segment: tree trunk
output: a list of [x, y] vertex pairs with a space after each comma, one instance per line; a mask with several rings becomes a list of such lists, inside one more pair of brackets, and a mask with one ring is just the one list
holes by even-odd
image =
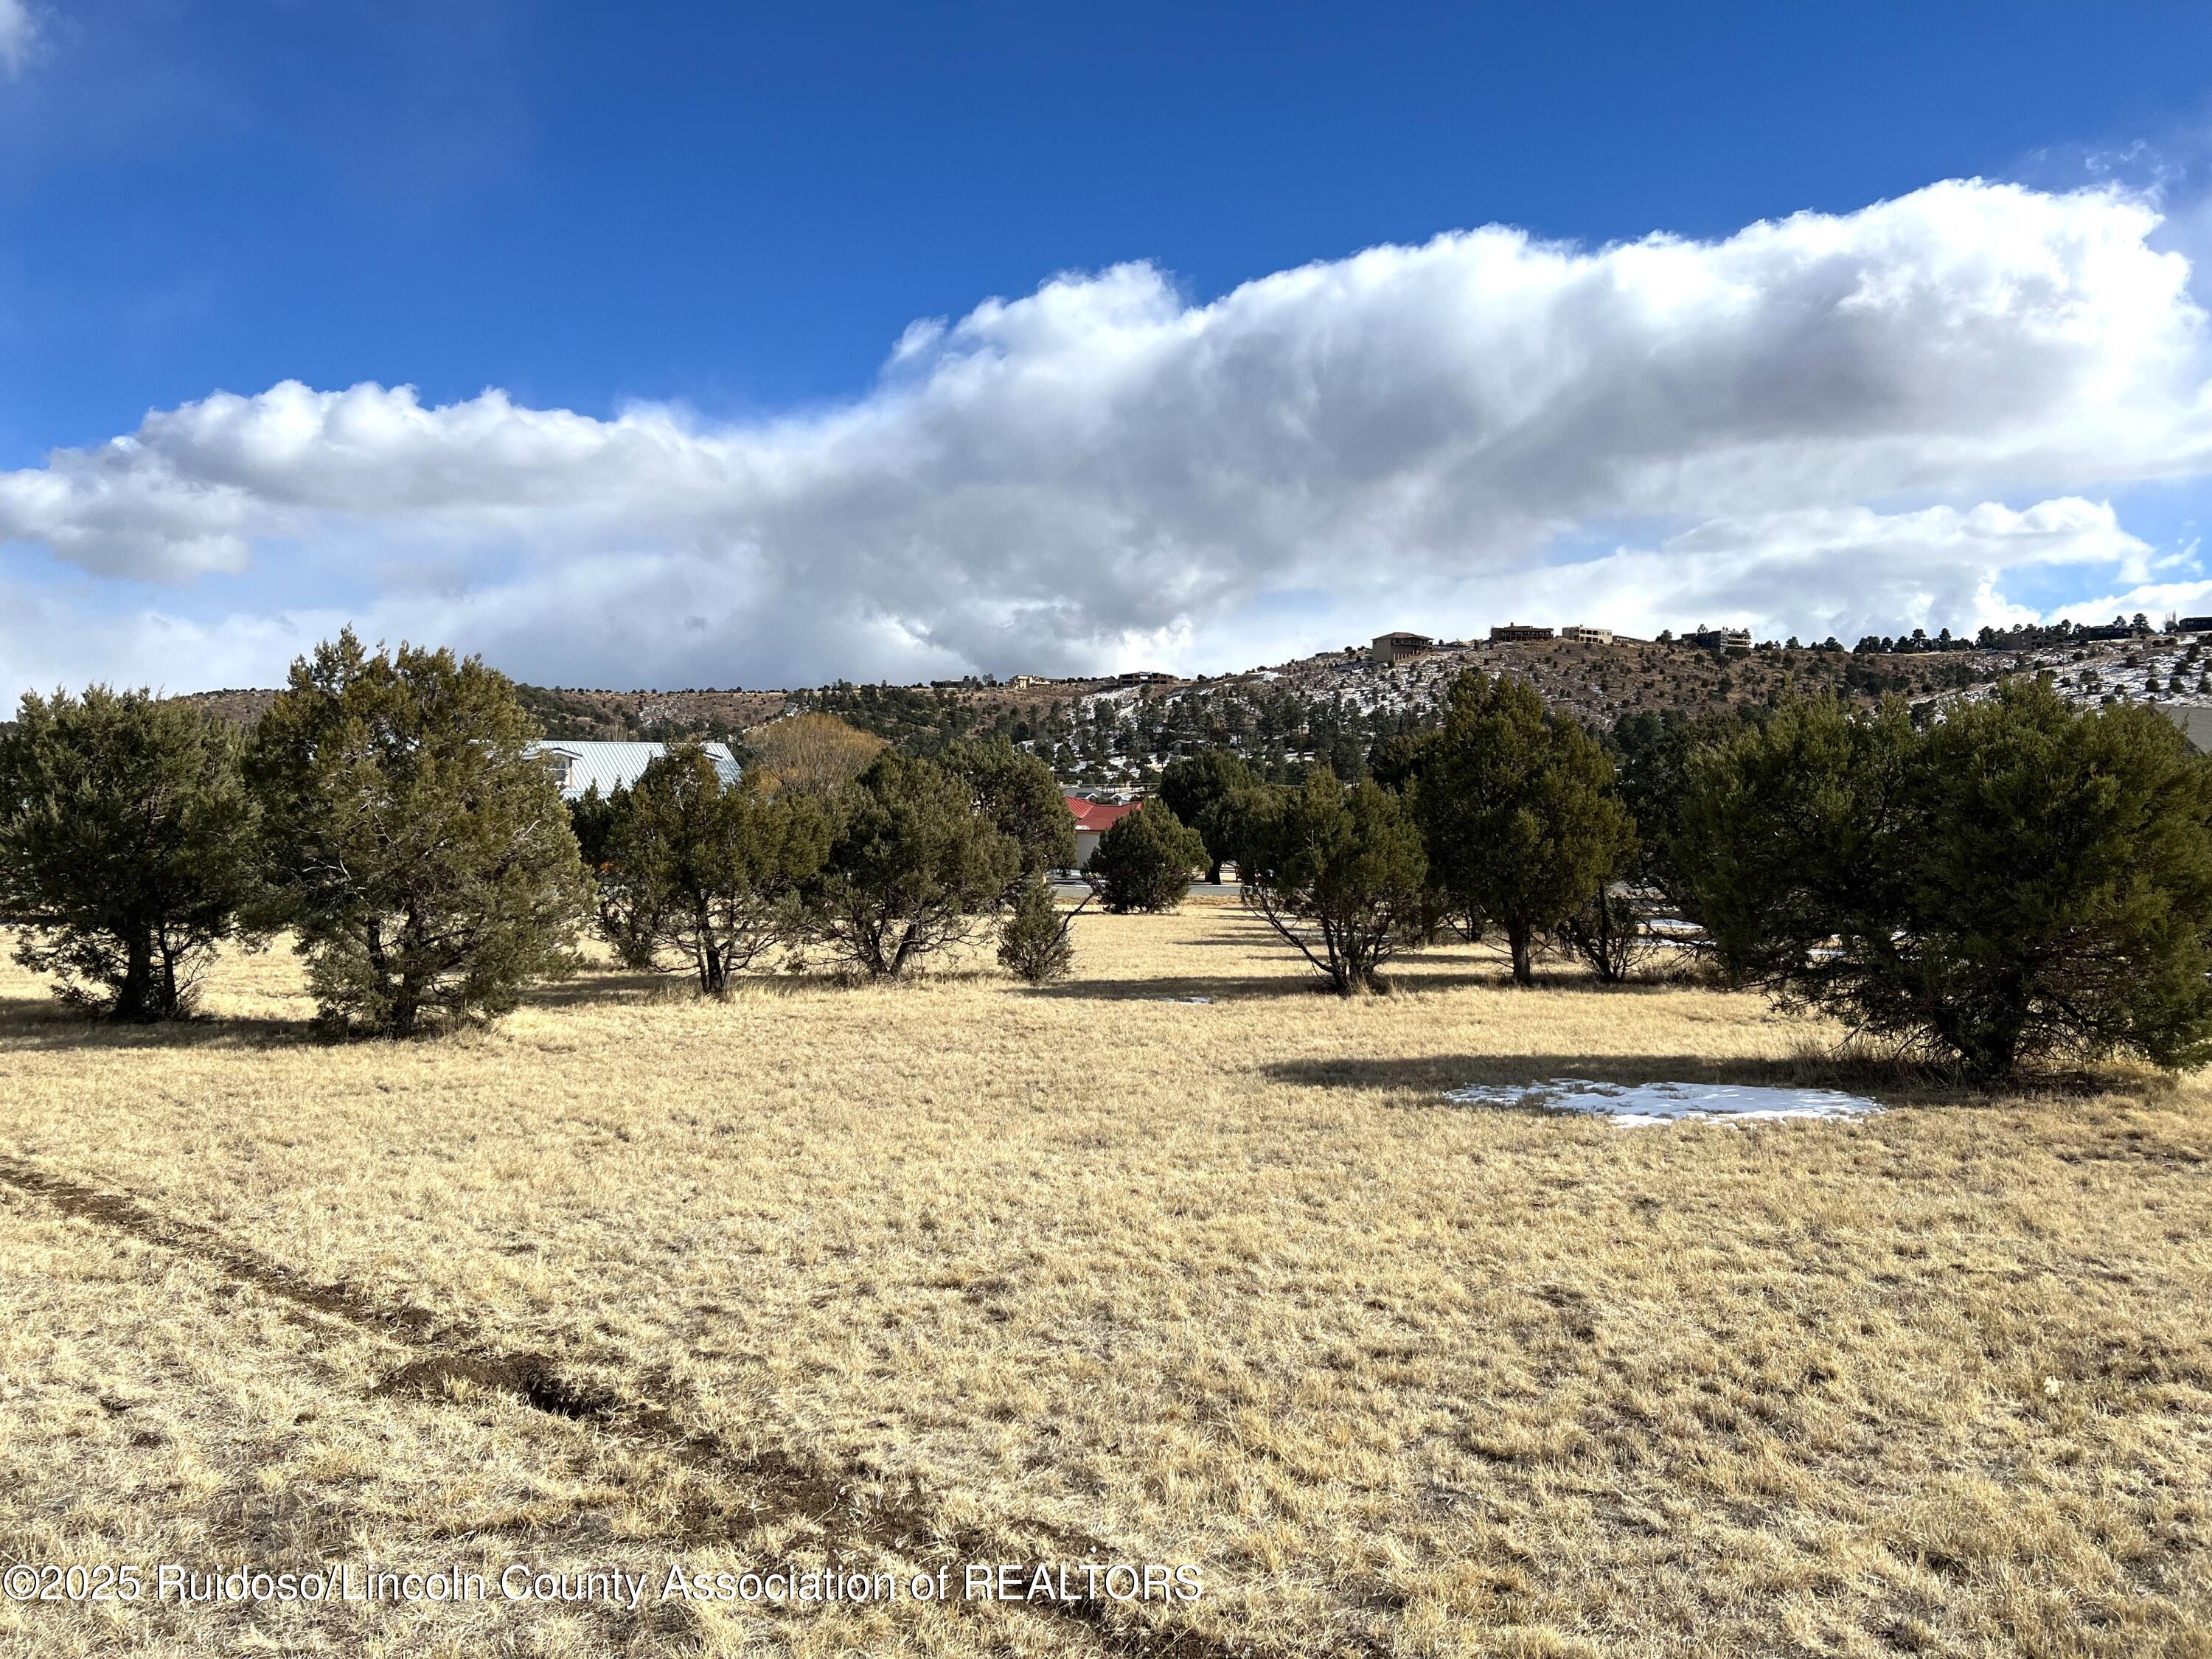
[[1518, 984], [1526, 985], [1533, 984], [1530, 945], [1531, 928], [1524, 922], [1508, 922], [1507, 927], [1511, 959], [1513, 980]]
[[161, 1018], [173, 1018], [181, 1012], [181, 1000], [177, 982], [175, 955], [169, 947], [165, 933], [158, 936], [161, 948], [158, 992], [158, 1012]]
[[406, 953], [402, 960], [409, 964], [401, 969], [392, 1003], [391, 1033], [396, 1037], [409, 1037], [416, 1034], [422, 1002], [422, 985], [419, 972], [413, 963], [419, 961], [422, 927], [411, 914], [403, 929], [402, 947]]
[[1206, 879], [1209, 884], [1219, 885], [1222, 879], [1223, 860], [1214, 859], [1210, 863], [1208, 874]]
[[125, 975], [118, 993], [112, 1017], [120, 1021], [147, 1021], [155, 1017], [150, 1005], [154, 994], [151, 935], [144, 933], [134, 933], [128, 944]]

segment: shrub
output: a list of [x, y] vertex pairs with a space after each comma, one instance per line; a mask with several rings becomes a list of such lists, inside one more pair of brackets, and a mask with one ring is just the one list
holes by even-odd
[[0, 738], [0, 915], [24, 931], [15, 954], [26, 967], [58, 975], [58, 994], [125, 1021], [173, 1018], [189, 1011], [198, 975], [220, 941], [236, 932], [238, 912], [254, 890], [255, 814], [242, 784], [237, 741], [227, 727], [191, 705], [94, 686], [78, 697], [24, 696], [15, 723]]
[[886, 750], [872, 763], [838, 803], [838, 818], [823, 870], [809, 889], [809, 911], [814, 930], [836, 956], [871, 977], [897, 977], [916, 961], [973, 938], [994, 913], [1021, 869], [1021, 848], [977, 811], [973, 793], [963, 781], [934, 764]]
[[452, 1018], [489, 1018], [511, 1010], [525, 984], [569, 971], [573, 939], [590, 898], [568, 814], [548, 767], [525, 750], [536, 732], [508, 681], [476, 659], [403, 645], [394, 655], [368, 654], [349, 629], [293, 665], [288, 686], [262, 717], [247, 754], [247, 772], [266, 825], [274, 917], [296, 927], [317, 1003], [329, 1023], [401, 1037], [416, 1032], [426, 1012]]
[[1524, 683], [1469, 671], [1455, 684], [1440, 730], [1424, 745], [1417, 765], [1415, 790], [1431, 874], [1443, 910], [1497, 921], [1506, 933], [1516, 981], [1531, 982], [1534, 939], [1594, 897], [1627, 862], [1634, 849], [1633, 825], [1613, 791], [1613, 767], [1600, 747], [1577, 723], [1551, 716], [1536, 690]]
[[1300, 788], [1271, 790], [1253, 814], [1243, 872], [1243, 897], [1343, 995], [1378, 988], [1379, 970], [1397, 948], [1425, 940], [1436, 925], [1433, 904], [1425, 885], [1427, 868], [1418, 826], [1404, 799], [1370, 781], [1346, 788], [1322, 767]]
[[1001, 926], [999, 961], [1012, 973], [1032, 985], [1047, 984], [1066, 977], [1073, 965], [1073, 947], [1068, 937], [1074, 911], [1061, 912], [1049, 878], [1036, 873], [1021, 882], [1013, 906]]
[[1768, 726], [1699, 759], [1684, 817], [1683, 858], [1723, 965], [1790, 1004], [1814, 1006], [1903, 1049], [1951, 1060], [1977, 1080], [2001, 1081], [2023, 1062], [2071, 1054], [2135, 1054], [2165, 1066], [2196, 1065], [2212, 1054], [2212, 771], [2163, 718], [2141, 707], [2075, 713], [2046, 684], [2016, 679], [1922, 732], [1899, 702], [1855, 717], [1831, 701], [1788, 704]]
[[1654, 947], [1631, 896], [1607, 890], [1593, 896], [1560, 921], [1555, 930], [1556, 941], [1565, 952], [1586, 964], [1601, 981], [1610, 984], [1624, 982]]
[[1114, 914], [1161, 913], [1175, 910], [1185, 898], [1193, 873], [1207, 862], [1205, 842], [1162, 801], [1157, 799], [1119, 818], [1102, 836], [1085, 871], [1095, 882], [1105, 908]]
[[803, 936], [800, 889], [821, 867], [827, 852], [830, 817], [822, 802], [796, 791], [769, 799], [750, 778], [726, 784], [713, 757], [696, 744], [681, 744], [650, 763], [633, 788], [617, 793], [617, 807], [607, 851], [611, 876], [627, 891], [629, 925], [643, 929], [650, 945], [678, 951], [708, 994], [723, 994], [732, 974], [748, 968], [767, 949]]

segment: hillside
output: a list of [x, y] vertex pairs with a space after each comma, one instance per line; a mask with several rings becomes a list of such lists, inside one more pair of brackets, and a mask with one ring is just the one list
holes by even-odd
[[[1984, 695], [2005, 674], [2048, 672], [2076, 702], [2134, 699], [2212, 707], [2212, 678], [2197, 635], [2166, 633], [2095, 640], [2043, 629], [1983, 647], [1945, 641], [1942, 649], [1849, 650], [1769, 644], [1723, 653], [1671, 641], [1448, 641], [1408, 662], [1387, 665], [1353, 648], [1222, 676], [951, 682], [918, 687], [836, 684], [791, 690], [519, 688], [550, 737], [577, 738], [735, 738], [791, 713], [821, 709], [921, 753], [963, 736], [1003, 737], [1046, 756], [1068, 787], [1108, 793], [1140, 788], [1152, 771], [1199, 744], [1230, 744], [1269, 771], [1319, 760], [1356, 775], [1374, 743], [1427, 722], [1454, 678], [1468, 668], [1528, 679], [1553, 707], [1602, 730], [1630, 713], [1678, 711], [1690, 716], [1772, 704], [1789, 694], [1827, 692], [1862, 703], [1896, 692], [1917, 705]], [[193, 696], [228, 719], [250, 724], [276, 694], [269, 690], [230, 690]]]

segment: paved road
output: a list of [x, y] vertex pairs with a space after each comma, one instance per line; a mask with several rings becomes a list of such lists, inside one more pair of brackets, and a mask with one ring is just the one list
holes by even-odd
[[[1199, 882], [1191, 884], [1188, 890], [1189, 896], [1237, 896], [1241, 890], [1236, 883], [1212, 884]], [[1087, 890], [1086, 884], [1079, 880], [1060, 878], [1054, 880], [1055, 891], [1060, 895], [1072, 897], [1079, 896]]]

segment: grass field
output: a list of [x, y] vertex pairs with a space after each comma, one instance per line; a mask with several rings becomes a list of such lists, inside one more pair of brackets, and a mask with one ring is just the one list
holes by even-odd
[[[155, 1605], [0, 1603], [0, 1653], [1139, 1655], [2212, 1654], [2212, 1093], [2145, 1074], [2003, 1101], [1877, 1089], [1898, 1109], [1863, 1123], [1645, 1128], [1449, 1105], [1444, 1088], [1540, 1077], [1816, 1081], [1827, 1033], [1710, 989], [1511, 988], [1482, 951], [1425, 952], [1387, 1000], [1330, 1000], [1233, 907], [1080, 921], [1076, 981], [1034, 992], [980, 969], [886, 990], [775, 981], [716, 1006], [610, 970], [552, 989], [492, 1032], [405, 1045], [319, 1043], [289, 956], [228, 960], [189, 1028], [89, 1030], [15, 969], [0, 979], [0, 1562], [471, 1571], [643, 1572], [641, 1601]], [[661, 1598], [670, 1564], [707, 1573], [783, 1566], [911, 1577], [949, 1568], [953, 1599], [774, 1606]], [[968, 1562], [1188, 1564], [1203, 1577], [1198, 1600], [1005, 1603], [957, 1595]]]

